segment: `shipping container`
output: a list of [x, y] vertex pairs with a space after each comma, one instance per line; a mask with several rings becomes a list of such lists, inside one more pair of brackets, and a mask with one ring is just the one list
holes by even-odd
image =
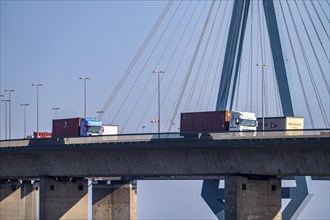
[[52, 137], [52, 133], [50, 132], [33, 132], [33, 138], [51, 138]]
[[52, 133], [53, 137], [76, 137], [80, 136], [80, 123], [82, 118], [78, 117], [79, 118], [56, 119], [53, 120], [52, 129]]
[[[295, 130], [304, 129], [304, 118], [302, 117], [265, 117], [264, 120], [265, 123], [264, 128], [266, 130]], [[258, 122], [258, 130], [262, 130], [262, 118], [257, 118]]]
[[103, 124], [103, 130], [102, 135], [117, 135], [119, 131], [119, 127], [120, 126], [116, 125]]
[[230, 112], [231, 111], [210, 111], [208, 112], [193, 112], [181, 113], [180, 132], [218, 132], [227, 131], [229, 130]]

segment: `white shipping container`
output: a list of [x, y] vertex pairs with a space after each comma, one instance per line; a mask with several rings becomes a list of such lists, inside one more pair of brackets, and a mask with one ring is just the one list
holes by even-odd
[[286, 124], [286, 128], [287, 130], [294, 129], [304, 129], [304, 118], [302, 117], [287, 117]]
[[117, 125], [109, 125], [103, 124], [103, 130], [102, 135], [117, 135], [119, 131], [119, 126]]
[[[302, 117], [265, 117], [264, 120], [265, 124], [264, 126], [265, 130], [289, 130], [304, 129], [304, 118]], [[262, 130], [262, 118], [258, 118], [258, 130]]]

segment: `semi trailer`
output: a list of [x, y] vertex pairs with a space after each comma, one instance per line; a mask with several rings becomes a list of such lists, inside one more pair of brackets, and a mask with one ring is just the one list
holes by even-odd
[[[284, 135], [301, 135], [303, 134], [304, 124], [304, 118], [302, 117], [289, 117], [285, 116], [287, 117], [265, 117], [264, 120], [264, 131], [285, 131]], [[262, 123], [262, 118], [257, 118], [259, 127], [258, 125], [257, 130], [262, 132], [263, 128]]]
[[[295, 130], [304, 129], [304, 118], [302, 117], [265, 117], [264, 120], [264, 130]], [[257, 131], [258, 130], [262, 130], [262, 118], [257, 118], [259, 127], [258, 125]]]

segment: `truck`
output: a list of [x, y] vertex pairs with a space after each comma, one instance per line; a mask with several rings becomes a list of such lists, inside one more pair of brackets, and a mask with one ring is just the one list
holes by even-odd
[[103, 129], [102, 125], [102, 123], [99, 119], [93, 118], [87, 118], [77, 117], [77, 118], [55, 119], [53, 120], [52, 127], [52, 137], [77, 137], [82, 136], [82, 137], [103, 135], [102, 134]]
[[217, 111], [197, 112], [193, 112], [181, 113], [180, 129], [180, 133], [199, 132], [197, 133], [206, 132], [215, 132], [238, 131], [256, 131], [258, 123], [255, 113], [249, 112], [230, 111], [224, 110], [226, 111]]

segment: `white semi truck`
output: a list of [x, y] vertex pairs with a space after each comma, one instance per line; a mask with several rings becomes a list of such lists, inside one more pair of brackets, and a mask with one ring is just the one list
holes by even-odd
[[242, 112], [232, 111], [231, 113], [229, 127], [229, 131], [255, 131], [257, 130], [258, 122], [255, 113], [249, 112]]

